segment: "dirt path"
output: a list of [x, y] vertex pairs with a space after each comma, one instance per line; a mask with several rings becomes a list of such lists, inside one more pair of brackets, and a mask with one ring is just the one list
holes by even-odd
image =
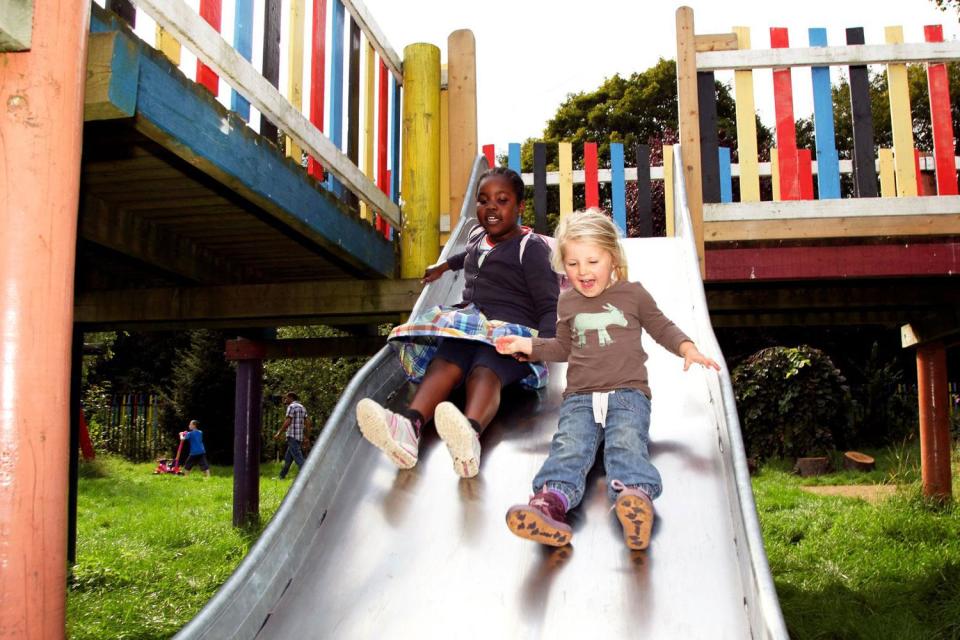
[[838, 496], [862, 499], [874, 504], [895, 494], [898, 487], [895, 485], [832, 485], [828, 486], [805, 486], [800, 488], [812, 494], [831, 496]]

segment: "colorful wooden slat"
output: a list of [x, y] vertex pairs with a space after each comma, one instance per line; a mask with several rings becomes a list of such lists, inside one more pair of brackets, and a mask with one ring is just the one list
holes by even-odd
[[612, 214], [613, 219], [620, 229], [624, 236], [627, 236], [625, 190], [624, 148], [622, 143], [610, 142], [611, 181], [611, 192]]
[[725, 203], [733, 202], [732, 189], [731, 150], [727, 147], [718, 147], [718, 154], [719, 185], [720, 189], [720, 202]]
[[[890, 101], [890, 108], [897, 190], [898, 196], [917, 196], [917, 178], [915, 170], [913, 152], [914, 146], [906, 64], [887, 64], [887, 78]], [[886, 44], [903, 44], [903, 35], [902, 26], [885, 27]]]
[[599, 207], [599, 190], [598, 171], [597, 142], [584, 142], [584, 177], [585, 199], [585, 208], [594, 208]]
[[[332, 143], [339, 149], [343, 149], [343, 100], [345, 87], [344, 82], [344, 61], [345, 9], [342, 0], [332, 0], [331, 27], [331, 42], [330, 53], [331, 57], [330, 78], [330, 115], [328, 136]], [[343, 195], [344, 190], [342, 185], [333, 175], [328, 175], [328, 189], [339, 197]]]
[[652, 216], [652, 205], [650, 171], [650, 146], [641, 144], [635, 147], [637, 174], [637, 204], [638, 226], [637, 232], [640, 237], [652, 237], [653, 233]]
[[[288, 35], [287, 60], [288, 70], [287, 99], [297, 112], [302, 111], [303, 95], [303, 79], [305, 12], [305, 0], [289, 0], [289, 30]], [[302, 152], [300, 148], [291, 137], [287, 136], [286, 141], [286, 156], [293, 159], [297, 163], [301, 162]]]
[[562, 219], [568, 214], [573, 212], [573, 179], [572, 144], [563, 142], [558, 143], [559, 185], [559, 198], [560, 218]]
[[896, 177], [893, 149], [881, 148], [878, 153], [879, 174], [880, 182], [880, 193], [881, 197], [896, 197], [897, 193], [896, 182]]
[[720, 201], [719, 171], [717, 150], [719, 146], [717, 124], [717, 114], [715, 80], [713, 72], [697, 72], [700, 136], [702, 187], [703, 203], [716, 203]]
[[[253, 0], [236, 0], [234, 16], [234, 34], [233, 43], [234, 49], [247, 61], [252, 61], [253, 23]], [[231, 109], [248, 123], [250, 116], [250, 102], [236, 91], [231, 90]]]
[[[313, 0], [311, 27], [312, 38], [311, 53], [310, 96], [310, 122], [321, 131], [324, 130], [325, 85], [326, 73], [326, 26], [327, 4], [326, 0]], [[308, 160], [308, 173], [318, 181], [322, 181], [324, 177], [322, 166], [311, 156]]]
[[916, 178], [917, 195], [929, 195], [924, 193], [923, 181], [920, 166], [920, 151], [914, 148], [914, 167]]
[[797, 149], [798, 174], [800, 193], [800, 199], [805, 200], [814, 200], [812, 168], [812, 153], [810, 149]]
[[[780, 195], [783, 200], [800, 200], [800, 191], [792, 87], [792, 73], [789, 68], [773, 70], [774, 102], [776, 126], [776, 139], [778, 152], [779, 166]], [[788, 29], [773, 26], [770, 30], [771, 48], [789, 48]]]
[[[346, 83], [347, 101], [347, 127], [346, 136], [347, 156], [355, 166], [360, 167], [360, 129], [361, 125], [360, 112], [360, 69], [362, 28], [357, 20], [350, 16], [349, 21], [347, 47], [347, 79]], [[345, 199], [352, 211], [360, 208], [359, 198], [351, 193], [346, 193]]]
[[391, 146], [392, 152], [391, 187], [391, 198], [394, 202], [398, 202], [400, 190], [399, 180], [400, 174], [400, 128], [401, 88], [393, 74], [391, 74], [391, 83], [393, 99], [392, 103], [393, 109]]
[[534, 212], [535, 216], [534, 227], [536, 232], [542, 234], [547, 233], [547, 195], [546, 172], [546, 144], [541, 142], [535, 142], [533, 149], [533, 159], [534, 165], [533, 169], [534, 187]]
[[521, 145], [518, 143], [508, 143], [508, 168], [518, 173], [521, 173]]
[[[374, 125], [375, 113], [374, 109], [375, 101], [375, 69], [376, 55], [372, 43], [366, 40], [366, 44], [363, 48], [364, 63], [363, 80], [364, 94], [363, 117], [363, 170], [365, 175], [372, 180], [375, 180], [374, 167], [374, 150], [375, 136]], [[361, 202], [361, 218], [372, 222], [374, 219], [372, 211], [366, 203]]]
[[[853, 135], [853, 151], [854, 193], [856, 197], [877, 197], [877, 177], [875, 161], [872, 111], [870, 101], [868, 68], [864, 65], [853, 65], [848, 67]], [[865, 44], [863, 27], [846, 28], [846, 44], [851, 45], [860, 45]]]
[[[450, 230], [455, 228], [458, 217], [454, 215], [450, 196], [451, 188], [450, 179], [451, 173], [450, 150], [449, 141], [451, 125], [449, 116], [450, 108], [450, 91], [441, 87], [440, 96], [440, 117], [439, 121], [440, 129], [440, 211], [441, 221], [445, 213], [449, 222], [446, 231], [441, 226], [440, 244], [444, 246], [449, 238]], [[441, 76], [443, 73], [443, 68], [447, 65], [441, 65]]]
[[[760, 201], [759, 174], [756, 121], [753, 81], [753, 72], [748, 70], [738, 70], [734, 72], [738, 150], [740, 197], [741, 202], [751, 202]], [[750, 49], [750, 31], [748, 27], [735, 27], [731, 30], [738, 36], [739, 49]]]
[[[388, 115], [388, 69], [382, 57], [379, 62], [378, 102], [377, 117], [378, 122], [377, 129], [377, 185], [384, 194], [389, 195], [389, 183], [387, 163], [387, 137]], [[382, 219], [381, 230], [385, 232], [385, 237], [389, 237], [386, 233], [388, 226], [386, 219]]]
[[180, 65], [181, 59], [180, 55], [181, 51], [180, 43], [176, 40], [174, 36], [158, 25], [155, 31], [155, 43], [156, 49], [162, 52], [164, 56], [176, 66]]
[[674, 158], [673, 147], [670, 145], [663, 145], [663, 159], [665, 219], [665, 233], [666, 237], [671, 237], [675, 236], [674, 229], [675, 205], [674, 192]]
[[[946, 64], [941, 63], [929, 63], [927, 67], [928, 87], [931, 116], [931, 126], [934, 145], [934, 157], [938, 195], [958, 195], [958, 189], [956, 163], [954, 158], [955, 146], [951, 115], [951, 103], [949, 91], [949, 81]], [[941, 25], [928, 25], [924, 27], [925, 42], [943, 42], [943, 31]]]
[[[832, 96], [829, 67], [811, 67], [814, 104], [815, 143], [816, 147], [818, 170], [817, 177], [819, 199], [840, 198], [839, 156], [836, 147]], [[827, 47], [826, 28], [810, 28], [808, 32], [810, 47]]]
[[[221, 29], [221, 0], [200, 0], [199, 9], [199, 15], [212, 27], [219, 33]], [[196, 73], [196, 81], [203, 86], [215, 96], [218, 95], [219, 78], [213, 70], [199, 60], [197, 60]]]
[[482, 152], [486, 159], [490, 168], [494, 168], [496, 166], [495, 151], [495, 146], [492, 144], [488, 144], [482, 146]]
[[770, 151], [771, 175], [772, 193], [772, 201], [781, 201], [781, 191], [780, 168], [778, 149], [772, 148]]
[[[281, 17], [282, 0], [264, 0], [264, 24], [262, 54], [262, 75], [274, 88], [279, 86], [280, 53]], [[260, 129], [261, 136], [272, 144], [277, 145], [278, 131], [276, 125], [262, 115]]]

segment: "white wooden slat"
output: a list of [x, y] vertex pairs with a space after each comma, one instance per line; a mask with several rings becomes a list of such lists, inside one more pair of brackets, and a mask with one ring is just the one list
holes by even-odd
[[345, 8], [356, 21], [361, 30], [395, 77], [398, 83], [402, 86], [403, 81], [402, 62], [398, 55], [388, 43], [385, 36], [364, 4], [359, 0], [342, 0]]
[[861, 45], [776, 49], [747, 49], [728, 51], [701, 52], [696, 54], [698, 71], [739, 70], [804, 66], [858, 65], [899, 63], [944, 62], [960, 60], [960, 41], [937, 43], [910, 43], [886, 45]]
[[401, 227], [401, 215], [399, 207], [393, 202], [357, 167], [299, 111], [292, 106], [264, 77], [191, 8], [182, 0], [135, 0], [137, 5], [148, 13], [158, 24], [171, 33], [230, 85], [246, 98], [263, 114], [298, 143], [361, 199], [369, 203], [395, 226]]
[[807, 219], [926, 215], [960, 215], [960, 196], [936, 197], [865, 198], [810, 201], [793, 201], [704, 204], [704, 221], [711, 222], [799, 219]]

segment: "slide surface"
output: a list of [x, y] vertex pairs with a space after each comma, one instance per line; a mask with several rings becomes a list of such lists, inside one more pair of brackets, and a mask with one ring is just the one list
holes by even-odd
[[[644, 336], [653, 395], [651, 453], [664, 481], [664, 493], [656, 502], [657, 519], [650, 548], [644, 552], [628, 551], [606, 495], [602, 463], [590, 473], [585, 501], [570, 515], [574, 533], [571, 546], [553, 549], [512, 536], [503, 521], [507, 508], [530, 498], [532, 478], [545, 458], [556, 427], [566, 365], [552, 365], [550, 386], [538, 393], [518, 391], [505, 395], [500, 413], [484, 435], [480, 475], [472, 480], [457, 477], [443, 442], [428, 428], [416, 468], [403, 472], [359, 436], [352, 409], [357, 398], [367, 395], [392, 405], [401, 405], [411, 392], [388, 348], [376, 356], [350, 385], [305, 468], [269, 528], [228, 583], [178, 638], [562, 638], [575, 637], [714, 638], [787, 637], [762, 549], [737, 431], [731, 437], [729, 411], [723, 408], [723, 375], [698, 368], [683, 373], [681, 361]], [[714, 358], [722, 361], [710, 328], [690, 241], [680, 237], [625, 240], [631, 278], [642, 281], [664, 312]], [[457, 302], [462, 284], [449, 273], [422, 296], [418, 309], [443, 299]]]

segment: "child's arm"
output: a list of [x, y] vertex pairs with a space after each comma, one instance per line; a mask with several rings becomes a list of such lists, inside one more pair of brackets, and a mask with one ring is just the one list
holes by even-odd
[[495, 345], [498, 352], [505, 355], [518, 354], [529, 355], [532, 350], [532, 339], [524, 336], [502, 336], [496, 339]]
[[692, 364], [701, 364], [702, 366], [714, 369], [718, 371], [721, 370], [719, 364], [710, 358], [703, 355], [692, 341], [687, 340], [681, 343], [678, 350], [680, 354], [684, 359], [683, 371], [687, 371]]
[[447, 261], [428, 266], [425, 270], [421, 280], [422, 284], [428, 284], [440, 278], [446, 271], [450, 270], [450, 266]]

